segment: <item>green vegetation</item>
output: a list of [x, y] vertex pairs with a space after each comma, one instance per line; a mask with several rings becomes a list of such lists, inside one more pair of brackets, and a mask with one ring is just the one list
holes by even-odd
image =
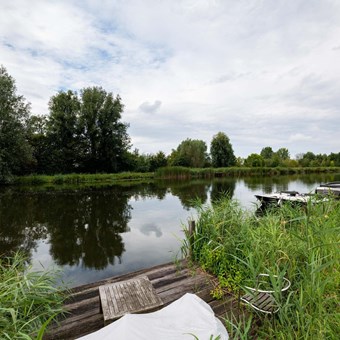
[[229, 139], [227, 135], [221, 132], [214, 136], [211, 142], [210, 150], [212, 161], [212, 166], [217, 168], [221, 167], [236, 166], [236, 160], [232, 146]]
[[209, 164], [209, 160], [207, 152], [207, 147], [205, 142], [201, 140], [192, 140], [188, 138], [179, 144], [176, 150], [173, 149], [168, 162], [170, 166], [179, 166], [197, 168], [203, 168], [207, 164]]
[[189, 179], [198, 178], [203, 178], [226, 177], [231, 176], [235, 177], [242, 176], [267, 176], [286, 175], [299, 174], [322, 173], [332, 172], [336, 173], [340, 172], [340, 167], [327, 167], [303, 168], [297, 167], [293, 168], [285, 167], [268, 168], [264, 167], [261, 168], [257, 167], [238, 167], [216, 168], [198, 168], [176, 167], [164, 167], [158, 169], [155, 173], [154, 177], [157, 178]]
[[76, 174], [56, 175], [52, 176], [46, 175], [35, 175], [23, 176], [15, 178], [14, 183], [16, 184], [31, 185], [52, 184], [56, 185], [69, 184], [76, 184], [89, 183], [93, 184], [100, 183], [109, 184], [126, 181], [133, 181], [147, 180], [153, 178], [153, 173], [143, 173], [121, 172], [123, 173], [103, 174]]
[[[263, 217], [256, 217], [252, 212], [243, 210], [237, 201], [225, 198], [208, 206], [197, 205], [198, 218], [195, 235], [185, 243], [186, 248], [190, 242], [192, 259], [200, 264], [202, 268], [212, 273], [218, 278], [220, 287], [212, 292], [216, 297], [225, 290], [232, 292], [236, 295], [243, 292], [243, 287], [255, 282], [258, 273], [268, 273], [277, 287], [282, 287], [282, 277], [288, 278], [293, 284], [285, 296], [276, 293], [275, 297], [281, 308], [274, 318], [267, 317], [252, 310], [255, 316], [252, 328], [256, 328], [256, 335], [261, 339], [337, 339], [340, 324], [339, 295], [340, 274], [339, 270], [340, 256], [339, 248], [340, 240], [339, 226], [340, 216], [340, 201], [330, 201], [297, 209], [285, 204], [282, 209], [269, 210]], [[248, 333], [250, 320], [243, 322]], [[279, 280], [273, 279], [273, 275], [277, 275]]]
[[87, 184], [95, 185], [123, 183], [129, 181], [149, 182], [158, 179], [194, 179], [203, 178], [226, 177], [253, 176], [267, 176], [284, 175], [301, 174], [324, 173], [340, 173], [340, 167], [294, 168], [253, 168], [239, 167], [217, 168], [190, 168], [177, 166], [179, 167], [165, 167], [159, 168], [154, 172], [126, 172], [107, 174], [83, 174], [33, 175], [14, 177], [12, 181], [13, 184], [28, 185], [63, 185], [68, 184], [72, 185]]
[[60, 314], [63, 312], [62, 305], [65, 295], [61, 293], [60, 289], [54, 287], [55, 283], [56, 275], [50, 271], [38, 272], [33, 272], [25, 266], [25, 260], [21, 255], [17, 254], [10, 258], [0, 258], [0, 339], [41, 339], [48, 324]]

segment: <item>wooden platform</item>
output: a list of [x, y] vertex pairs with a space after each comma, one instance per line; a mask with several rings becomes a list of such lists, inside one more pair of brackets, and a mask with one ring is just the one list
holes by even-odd
[[114, 277], [98, 282], [78, 287], [72, 289], [70, 298], [66, 301], [65, 306], [68, 312], [58, 325], [51, 327], [43, 339], [64, 339], [62, 340], [74, 339], [81, 336], [95, 331], [103, 327], [104, 321], [103, 315], [100, 310], [99, 286], [147, 276], [157, 294], [162, 300], [165, 306], [181, 297], [186, 293], [194, 293], [208, 303], [223, 323], [226, 318], [233, 320], [243, 313], [242, 306], [240, 311], [237, 298], [230, 295], [221, 300], [217, 300], [212, 298], [210, 293], [216, 284], [211, 276], [199, 269], [188, 266], [184, 261], [179, 264], [170, 263], [124, 275], [118, 277]]

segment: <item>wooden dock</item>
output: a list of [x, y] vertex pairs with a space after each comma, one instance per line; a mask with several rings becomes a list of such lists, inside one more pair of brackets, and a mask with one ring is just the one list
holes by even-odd
[[135, 272], [89, 284], [77, 287], [71, 290], [71, 295], [65, 303], [65, 307], [68, 312], [58, 325], [52, 327], [44, 337], [45, 340], [60, 339], [67, 340], [76, 338], [98, 330], [104, 326], [104, 320], [103, 315], [100, 310], [99, 286], [145, 276], [151, 281], [153, 287], [166, 306], [181, 297], [186, 293], [193, 293], [197, 295], [209, 304], [223, 323], [225, 318], [232, 319], [232, 315], [238, 317], [245, 312], [240, 310], [237, 298], [229, 295], [220, 300], [213, 299], [210, 293], [217, 283], [214, 278], [200, 269], [188, 265], [183, 261], [177, 264], [170, 263]]

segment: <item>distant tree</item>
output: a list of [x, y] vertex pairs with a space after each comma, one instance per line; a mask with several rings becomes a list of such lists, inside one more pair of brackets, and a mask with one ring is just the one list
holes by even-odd
[[262, 156], [258, 154], [254, 153], [252, 153], [245, 159], [244, 164], [245, 166], [250, 167], [263, 167], [265, 163], [264, 164], [264, 160]]
[[285, 160], [290, 158], [290, 154], [287, 148], [281, 148], [277, 150], [275, 154], [277, 155], [280, 160]]
[[29, 170], [33, 162], [32, 149], [27, 140], [27, 121], [30, 111], [30, 105], [26, 103], [24, 97], [16, 94], [15, 80], [9, 75], [4, 67], [0, 65], [0, 182], [5, 182], [10, 180], [13, 175], [20, 175]]
[[176, 150], [172, 150], [169, 160], [170, 165], [177, 166], [182, 166], [198, 168], [204, 167], [208, 159], [207, 151], [207, 147], [205, 142], [201, 140], [196, 140], [186, 139], [180, 143]]
[[157, 154], [153, 155], [151, 155], [150, 164], [150, 171], [154, 171], [159, 168], [167, 166], [167, 159], [165, 154], [161, 151], [160, 150]]
[[262, 148], [262, 149], [260, 153], [261, 157], [264, 159], [271, 159], [273, 157], [274, 153], [273, 149], [270, 147], [269, 146]]
[[313, 166], [313, 162], [315, 161], [316, 157], [316, 155], [312, 152], [308, 151], [310, 152], [305, 153], [301, 155], [299, 155], [299, 159], [298, 160], [299, 164], [303, 167], [308, 167]]
[[224, 132], [218, 132], [213, 138], [211, 142], [210, 148], [210, 152], [212, 161], [212, 167], [223, 167], [234, 166], [236, 163], [236, 158], [232, 146], [228, 137]]
[[340, 151], [339, 153], [335, 154], [337, 153], [332, 153], [329, 155], [330, 165], [331, 166], [338, 166], [336, 167], [340, 166]]
[[264, 166], [270, 167], [277, 166], [279, 162], [278, 161], [278, 157], [275, 157], [275, 154], [272, 148], [268, 146], [261, 149], [260, 155], [264, 160]]

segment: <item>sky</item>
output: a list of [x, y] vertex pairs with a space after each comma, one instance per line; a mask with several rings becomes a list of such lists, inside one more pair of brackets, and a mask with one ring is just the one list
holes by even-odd
[[17, 92], [30, 102], [32, 115], [48, 114], [48, 101], [56, 92], [70, 89], [79, 92], [84, 87], [101, 86], [108, 92], [120, 95], [125, 106], [122, 121], [130, 124], [128, 131], [133, 147], [141, 153], [154, 153], [162, 151], [168, 154], [187, 138], [204, 140], [209, 148], [213, 136], [222, 131], [229, 137], [236, 157], [246, 157], [252, 153], [259, 153], [263, 147], [271, 146], [274, 151], [282, 147], [288, 148], [292, 158], [308, 151], [323, 153], [340, 152], [340, 0], [334, 0], [156, 0], [0, 0], [0, 62], [16, 80]]

